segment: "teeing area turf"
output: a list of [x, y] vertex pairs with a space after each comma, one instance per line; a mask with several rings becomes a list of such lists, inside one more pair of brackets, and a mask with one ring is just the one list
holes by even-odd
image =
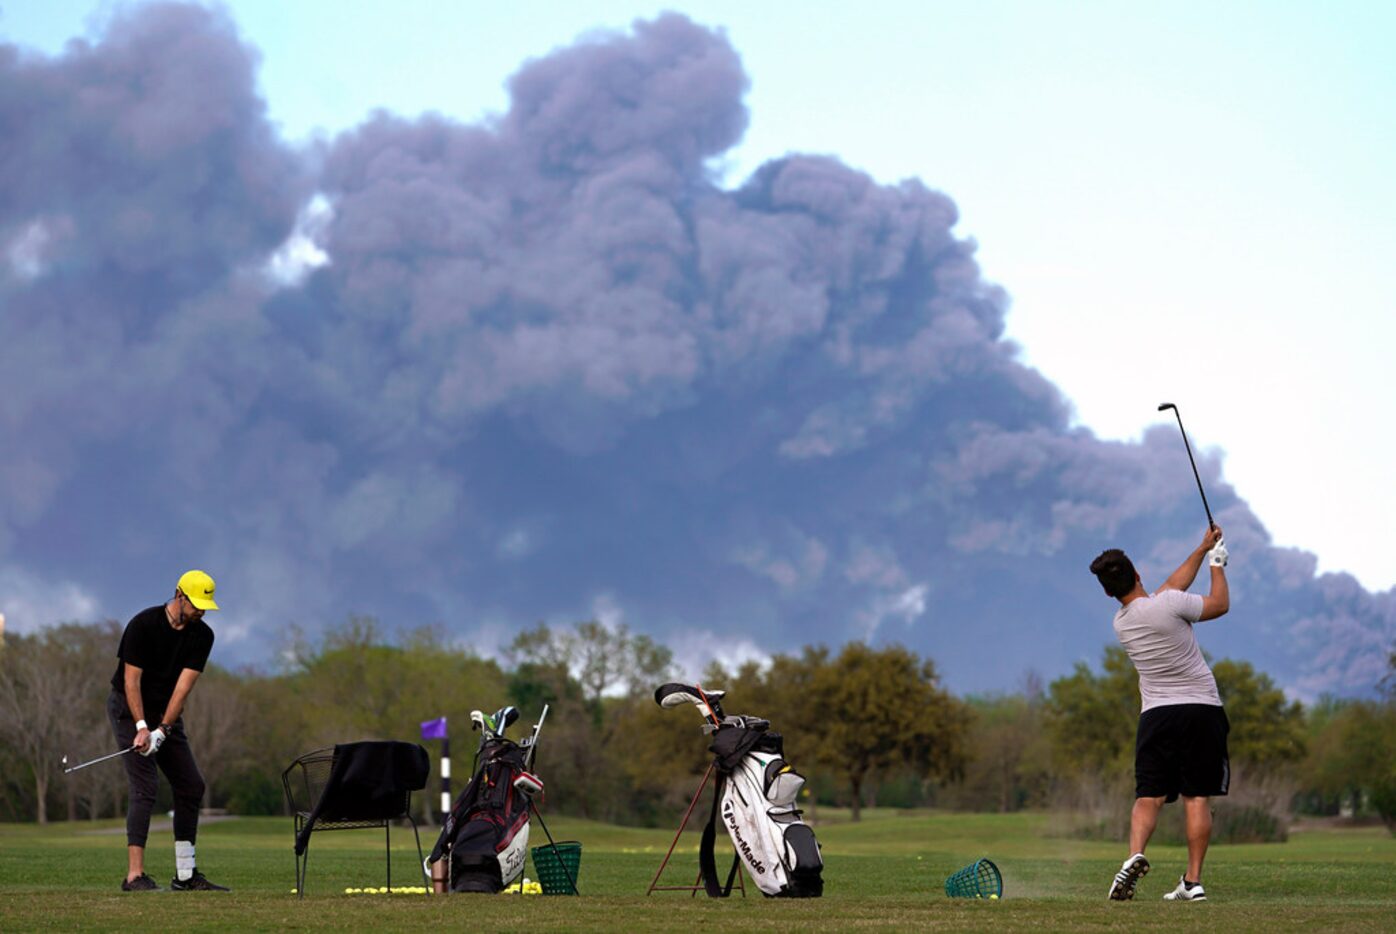
[[[871, 810], [859, 824], [821, 808], [816, 826], [825, 857], [825, 897], [818, 900], [763, 900], [748, 882], [748, 897], [715, 900], [680, 892], [644, 893], [672, 837], [672, 831], [626, 828], [554, 816], [547, 823], [555, 838], [582, 840], [581, 897], [347, 894], [345, 889], [384, 885], [383, 834], [372, 830], [323, 833], [312, 839], [306, 898], [295, 897], [290, 818], [238, 818], [204, 823], [198, 841], [198, 863], [211, 879], [233, 888], [232, 893], [121, 893], [126, 854], [123, 829], [113, 821], [0, 826], [0, 931], [111, 930], [582, 931], [1022, 930], [1396, 930], [1396, 840], [1381, 827], [1296, 829], [1285, 844], [1213, 846], [1206, 864], [1207, 903], [1163, 902], [1184, 867], [1181, 847], [1150, 847], [1151, 870], [1133, 902], [1111, 903], [1105, 898], [1111, 877], [1125, 855], [1124, 846], [1052, 837], [1046, 814], [983, 815]], [[986, 855], [1002, 869], [1005, 893], [1000, 901], [953, 900], [944, 895], [945, 876]], [[410, 826], [392, 829], [393, 885], [421, 885]], [[153, 828], [146, 869], [165, 888], [173, 874], [174, 853], [167, 819]], [[696, 875], [698, 833], [687, 833], [665, 874], [665, 882], [684, 885]], [[428, 850], [436, 831], [425, 829], [422, 844]], [[533, 844], [545, 839], [535, 823]]]

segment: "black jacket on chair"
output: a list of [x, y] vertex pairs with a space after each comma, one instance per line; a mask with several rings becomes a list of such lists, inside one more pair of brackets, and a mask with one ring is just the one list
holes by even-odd
[[295, 851], [298, 855], [303, 853], [317, 821], [365, 821], [386, 820], [405, 816], [410, 792], [425, 788], [430, 768], [428, 753], [421, 745], [398, 741], [366, 741], [335, 745], [332, 770], [324, 790], [296, 839]]

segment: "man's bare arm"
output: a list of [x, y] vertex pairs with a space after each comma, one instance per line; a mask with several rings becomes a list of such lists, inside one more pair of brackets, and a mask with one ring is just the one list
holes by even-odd
[[[124, 692], [128, 707], [134, 720], [139, 722], [145, 719], [140, 688], [143, 670], [126, 661], [124, 669]], [[148, 742], [149, 728], [143, 730], [138, 728], [132, 746], [143, 751]]]
[[1222, 538], [1222, 529], [1218, 526], [1211, 526], [1204, 535], [1201, 543], [1168, 578], [1156, 593], [1168, 590], [1186, 591], [1191, 587], [1199, 571], [1206, 555]]
[[1203, 607], [1199, 622], [1218, 618], [1229, 611], [1229, 587], [1224, 567], [1213, 565], [1211, 569], [1211, 589], [1209, 594], [1203, 597]]
[[124, 672], [124, 690], [127, 703], [134, 720], [139, 721], [144, 719], [143, 704], [140, 689], [143, 670], [126, 662]]
[[161, 721], [166, 724], [174, 724], [181, 714], [188, 695], [201, 672], [187, 668], [182, 670], [173, 693]]

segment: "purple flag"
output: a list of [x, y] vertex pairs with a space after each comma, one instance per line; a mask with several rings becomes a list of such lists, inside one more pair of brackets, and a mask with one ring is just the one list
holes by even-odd
[[421, 723], [421, 733], [423, 739], [447, 739], [447, 717], [441, 717], [436, 719], [427, 721]]

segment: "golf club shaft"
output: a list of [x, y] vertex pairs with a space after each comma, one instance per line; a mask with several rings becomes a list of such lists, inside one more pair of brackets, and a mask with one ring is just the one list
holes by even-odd
[[1176, 405], [1169, 403], [1165, 403], [1159, 408], [1170, 408], [1174, 411], [1184, 442], [1185, 446], [1209, 523], [1209, 528], [1215, 528], [1215, 523], [1212, 518], [1198, 470], [1190, 446], [1187, 435], [1182, 423], [1180, 413]]
[[123, 750], [93, 759], [75, 766], [63, 769], [65, 774], [71, 773], [105, 761], [125, 755], [133, 751], [135, 747], [129, 747]]
[[531, 768], [536, 752], [537, 739], [547, 715], [550, 706], [546, 702], [540, 717], [533, 729], [528, 751], [525, 758], [525, 768]]
[[711, 720], [714, 726], [721, 726], [712, 703], [702, 689], [700, 684], [694, 684], [695, 688], [698, 692], [701, 699], [706, 708], [707, 712], [705, 718]]

